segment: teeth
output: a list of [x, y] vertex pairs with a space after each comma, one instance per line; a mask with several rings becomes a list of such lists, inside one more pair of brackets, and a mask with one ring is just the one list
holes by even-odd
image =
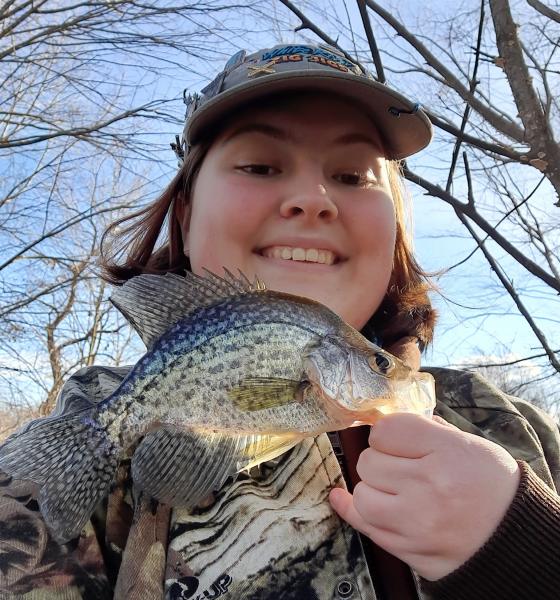
[[306, 252], [304, 249], [300, 248], [294, 248], [292, 251], [292, 260], [297, 261], [305, 261], [306, 256]]
[[319, 251], [316, 249], [308, 249], [306, 252], [305, 260], [309, 262], [318, 262]]
[[274, 246], [263, 250], [263, 255], [270, 258], [275, 258], [287, 260], [292, 260], [302, 262], [310, 262], [331, 265], [335, 262], [335, 255], [332, 251], [328, 250], [312, 248], [308, 249], [287, 247], [288, 246]]

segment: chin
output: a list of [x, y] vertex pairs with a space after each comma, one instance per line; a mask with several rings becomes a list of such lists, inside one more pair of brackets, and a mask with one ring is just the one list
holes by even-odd
[[310, 285], [310, 282], [299, 284], [292, 282], [279, 288], [269, 288], [271, 289], [298, 296], [302, 296], [323, 304], [355, 329], [359, 330], [366, 324], [378, 305], [372, 308], [370, 313], [368, 308], [364, 310], [364, 306], [356, 298], [353, 302], [349, 303], [347, 294], [342, 297], [339, 291], [334, 293], [327, 289], [321, 289], [316, 285]]
[[327, 305], [334, 295], [330, 290], [323, 288], [320, 281], [314, 281], [307, 277], [285, 279], [278, 281], [271, 277], [267, 279], [263, 276], [262, 278], [269, 289], [308, 298]]

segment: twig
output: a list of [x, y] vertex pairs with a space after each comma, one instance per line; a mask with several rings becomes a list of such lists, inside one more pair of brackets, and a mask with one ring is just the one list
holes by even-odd
[[[497, 262], [487, 249], [485, 244], [470, 224], [464, 214], [456, 210], [457, 216], [472, 236], [477, 242], [487, 261], [499, 280], [510, 296], [536, 336], [545, 352], [552, 366], [560, 373], [560, 362], [556, 357], [555, 352], [551, 349], [545, 336], [537, 325], [515, 289], [500, 267]], [[465, 168], [469, 169], [467, 161]]]
[[[461, 363], [461, 366], [468, 367], [470, 366], [475, 367], [497, 367], [510, 366], [538, 358], [542, 358], [548, 356], [546, 352], [538, 354], [510, 361], [495, 363], [488, 363], [480, 364], [476, 365], [472, 363]], [[554, 351], [555, 354], [560, 353], [560, 349]]]
[[338, 50], [349, 60], [359, 65], [365, 71], [365, 67], [358, 61], [357, 57], [353, 57], [349, 54], [333, 39], [310, 20], [298, 9], [294, 6], [290, 0], [278, 0], [300, 19], [301, 23], [295, 30], [297, 32], [304, 29], [308, 29], [317, 35], [321, 39]]
[[376, 70], [378, 82], [386, 83], [386, 80], [382, 63], [378, 48], [376, 43], [368, 13], [365, 4], [365, 0], [357, 0], [358, 7], [370, 49], [371, 54]]
[[[485, 0], [481, 0], [479, 24], [475, 54], [475, 62], [472, 75], [470, 79], [469, 91], [473, 96], [477, 85], [478, 85], [477, 76], [480, 57], [480, 52], [484, 20], [484, 4]], [[462, 137], [457, 137], [454, 148], [445, 191], [450, 192], [457, 160], [462, 142]], [[465, 128], [469, 118], [470, 112], [470, 105], [467, 101], [465, 108], [460, 128], [461, 134], [464, 134]], [[474, 197], [469, 193], [468, 204], [474, 204]], [[469, 191], [473, 188], [469, 185]]]
[[[540, 186], [546, 178], [544, 175], [543, 175], [533, 190], [522, 200], [517, 204], [516, 204], [495, 224], [494, 228], [497, 229], [512, 213], [517, 211], [522, 206], [534, 195]], [[476, 252], [479, 248], [478, 244], [465, 258], [451, 266], [446, 269], [447, 272], [463, 264], [469, 260]], [[490, 235], [486, 235], [487, 236], [483, 239], [483, 243], [487, 241]], [[470, 170], [469, 172], [469, 179], [470, 177]]]
[[527, 3], [533, 8], [548, 18], [560, 24], [560, 14], [544, 4], [538, 0], [527, 0]]
[[560, 293], [560, 282], [558, 280], [529, 258], [501, 234], [473, 207], [467, 203], [463, 203], [440, 187], [432, 183], [413, 172], [412, 172], [405, 163], [403, 166], [403, 175], [410, 181], [422, 187], [431, 195], [440, 198], [454, 208], [457, 213], [466, 216], [485, 232], [496, 243], [529, 272], [541, 280], [553, 289]]

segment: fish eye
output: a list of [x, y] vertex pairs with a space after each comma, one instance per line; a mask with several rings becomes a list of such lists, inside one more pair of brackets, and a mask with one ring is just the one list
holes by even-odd
[[372, 357], [371, 355], [368, 361], [372, 369], [379, 372], [384, 375], [389, 375], [395, 367], [394, 363], [390, 357], [386, 353], [376, 352]]

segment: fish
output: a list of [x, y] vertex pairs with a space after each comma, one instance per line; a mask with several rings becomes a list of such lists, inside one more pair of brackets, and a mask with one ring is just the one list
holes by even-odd
[[220, 489], [230, 476], [277, 457], [307, 437], [362, 424], [373, 424], [385, 413], [404, 411], [430, 415], [435, 403], [433, 378], [428, 373], [417, 373], [355, 330], [327, 307], [313, 300], [268, 289], [257, 276], [252, 282], [241, 271], [238, 277], [224, 269], [224, 277], [208, 271], [203, 275], [144, 274], [133, 277], [112, 294], [110, 300], [140, 336], [147, 349], [114, 392], [93, 407], [83, 408], [73, 413], [39, 418], [8, 438], [0, 447], [0, 469], [15, 479], [32, 480], [38, 487], [38, 503], [45, 522], [55, 539], [62, 544], [78, 536], [98, 504], [110, 491], [120, 462], [129, 457], [134, 488], [169, 506], [195, 507], [212, 492]]

